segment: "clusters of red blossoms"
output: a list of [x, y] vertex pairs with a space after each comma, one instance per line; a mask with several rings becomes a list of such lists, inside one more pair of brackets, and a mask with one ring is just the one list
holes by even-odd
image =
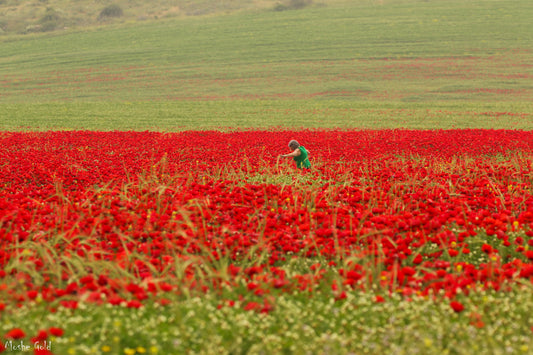
[[[271, 289], [286, 292], [312, 292], [332, 270], [338, 273], [330, 287], [339, 300], [351, 289], [366, 289], [377, 284], [381, 290], [411, 296], [443, 293], [451, 299], [460, 291], [491, 288], [498, 290], [533, 279], [533, 205], [531, 185], [532, 132], [497, 130], [414, 131], [406, 130], [315, 130], [311, 131], [192, 131], [176, 133], [144, 132], [66, 132], [0, 133], [0, 292], [17, 304], [40, 301], [75, 309], [81, 297], [87, 302], [121, 304], [138, 308], [152, 295], [167, 303], [165, 294], [178, 292], [185, 287], [204, 291], [224, 285], [243, 288], [259, 298], [245, 304], [246, 309], [269, 312], [275, 303]], [[312, 170], [298, 171], [290, 160], [277, 160], [291, 139], [297, 139], [311, 152]], [[294, 257], [309, 260], [311, 267], [289, 277], [283, 264]], [[228, 266], [212, 278], [217, 260], [229, 259]], [[118, 269], [127, 271], [131, 277], [124, 279]]]

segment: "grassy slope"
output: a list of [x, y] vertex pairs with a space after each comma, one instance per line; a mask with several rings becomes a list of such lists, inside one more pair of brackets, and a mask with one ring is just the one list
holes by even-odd
[[[193, 16], [213, 16], [244, 11], [254, 11], [268, 9], [273, 9], [281, 2], [289, 4], [292, 0], [232, 0], [228, 1], [208, 0], [162, 0], [142, 1], [120, 0], [27, 0], [23, 1], [15, 0], [0, 0], [0, 34], [27, 33], [42, 31], [60, 31], [66, 28], [77, 28], [106, 25], [112, 23], [136, 22], [169, 18], [181, 18]], [[122, 15], [114, 17], [101, 17], [101, 13], [109, 6], [114, 6], [122, 9]], [[54, 15], [51, 24], [43, 26], [43, 22], [50, 13]], [[323, 0], [327, 3], [337, 3], [344, 0]]]
[[[158, 129], [209, 128], [227, 126], [265, 127], [270, 126], [387, 127], [438, 128], [463, 127], [484, 127], [532, 129], [533, 69], [530, 64], [533, 30], [529, 24], [533, 9], [528, 1], [479, 0], [466, 2], [457, 0], [423, 2], [411, 1], [363, 2], [342, 6], [312, 7], [297, 11], [242, 13], [226, 16], [178, 19], [57, 34], [7, 37], [0, 45], [0, 129]], [[513, 115], [499, 116], [504, 111]]]

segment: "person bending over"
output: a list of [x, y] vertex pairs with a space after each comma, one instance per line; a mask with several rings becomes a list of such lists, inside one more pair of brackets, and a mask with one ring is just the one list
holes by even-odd
[[302, 169], [311, 169], [311, 164], [309, 158], [310, 153], [306, 148], [301, 145], [295, 140], [291, 140], [288, 145], [292, 152], [287, 154], [279, 155], [282, 157], [292, 157], [296, 163], [297, 168]]

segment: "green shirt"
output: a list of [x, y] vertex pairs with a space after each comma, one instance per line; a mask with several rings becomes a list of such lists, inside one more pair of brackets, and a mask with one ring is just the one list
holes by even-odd
[[294, 161], [296, 162], [297, 167], [301, 169], [304, 168], [308, 169], [312, 167], [308, 158], [308, 153], [304, 147], [302, 146], [301, 146], [297, 148], [300, 150], [301, 154], [298, 156], [294, 157]]

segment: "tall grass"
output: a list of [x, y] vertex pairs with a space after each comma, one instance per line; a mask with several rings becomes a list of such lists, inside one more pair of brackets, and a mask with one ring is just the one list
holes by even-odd
[[[428, 296], [399, 296], [394, 279], [389, 288], [380, 284], [383, 266], [376, 260], [384, 256], [382, 251], [359, 258], [354, 254], [347, 258], [337, 255], [334, 266], [328, 266], [330, 259], [320, 256], [312, 258], [290, 258], [276, 265], [286, 271], [288, 279], [295, 274], [313, 273], [311, 265], [317, 263], [325, 270], [323, 280], [309, 289], [289, 293], [269, 286], [264, 297], [255, 297], [247, 288], [248, 281], [243, 274], [231, 275], [228, 265], [237, 263], [243, 268], [262, 265], [266, 258], [266, 252], [255, 253], [262, 245], [260, 240], [256, 248], [252, 247], [238, 262], [227, 257], [215, 258], [212, 249], [206, 248], [182, 258], [176, 258], [170, 268], [160, 273], [154, 272], [154, 280], [166, 280], [176, 285], [177, 291], [158, 295], [171, 303], [162, 303], [160, 299], [149, 297], [140, 308], [120, 306], [98, 305], [80, 299], [76, 310], [57, 306], [57, 302], [48, 303], [39, 296], [21, 306], [9, 302], [2, 304], [1, 335], [18, 326], [28, 333], [26, 337], [18, 341], [33, 347], [29, 340], [41, 330], [61, 326], [66, 336], [50, 336], [47, 340], [54, 354], [92, 354], [96, 353], [127, 354], [217, 353], [284, 354], [328, 353], [337, 354], [362, 353], [408, 353], [419, 354], [440, 353], [463, 354], [528, 353], [532, 347], [530, 310], [532, 306], [531, 284], [515, 285], [506, 292], [487, 290], [464, 294], [460, 292], [457, 298], [466, 308], [462, 313], [455, 313], [442, 293]], [[37, 232], [31, 238], [13, 247], [19, 251], [6, 267], [2, 283], [24, 292], [27, 284], [18, 281], [15, 271], [28, 274], [35, 285], [44, 284], [42, 277], [49, 277], [52, 283], [62, 287], [87, 275], [105, 273], [112, 278], [120, 278], [126, 282], [138, 281], [135, 268], [121, 269], [113, 261], [97, 260], [89, 248], [84, 258], [78, 255], [64, 255], [58, 245], [74, 242], [61, 234], [66, 232], [59, 218], [55, 234], [39, 236], [48, 239], [48, 244], [40, 243]], [[166, 174], [163, 160], [135, 182], [127, 182], [122, 188], [120, 198], [125, 202], [141, 203], [158, 197], [158, 192], [178, 183]], [[268, 182], [277, 181], [281, 187], [294, 184], [303, 200], [294, 200], [289, 207], [313, 209], [304, 196], [316, 194], [316, 187], [301, 182], [320, 183], [301, 175], [298, 181], [287, 181], [273, 171], [266, 171], [264, 176], [249, 177], [241, 168], [219, 172], [227, 179], [235, 182], [265, 178]], [[369, 292], [351, 290], [342, 295], [331, 284], [341, 285], [339, 270], [355, 264], [365, 265], [369, 272], [363, 284]], [[325, 199], [333, 199], [336, 193], [335, 182], [355, 183], [354, 178], [340, 175], [326, 191]], [[57, 183], [58, 211], [71, 203]], [[246, 310], [247, 305], [254, 304], [263, 307], [270, 300], [274, 300], [268, 313]], [[128, 261], [148, 261], [151, 256], [132, 250]], [[193, 272], [193, 280], [210, 287], [199, 293], [185, 276]], [[37, 256], [46, 263], [40, 271], [36, 269], [32, 256]], [[91, 194], [105, 194], [107, 187], [95, 187]], [[372, 181], [360, 178], [363, 187], [375, 187]], [[479, 254], [472, 256], [471, 262], [485, 262]], [[232, 287], [213, 287], [231, 280]], [[386, 295], [386, 302], [379, 302], [378, 295]], [[191, 201], [201, 211], [201, 201]], [[3, 286], [0, 295], [10, 290]], [[215, 171], [210, 179], [219, 179]], [[394, 194], [394, 183], [388, 193]], [[448, 169], [460, 169], [452, 164]], [[78, 236], [84, 240], [93, 236]], [[11, 353], [9, 342], [4, 342]], [[202, 223], [213, 223], [203, 219]], [[192, 229], [198, 227], [190, 223]]]

